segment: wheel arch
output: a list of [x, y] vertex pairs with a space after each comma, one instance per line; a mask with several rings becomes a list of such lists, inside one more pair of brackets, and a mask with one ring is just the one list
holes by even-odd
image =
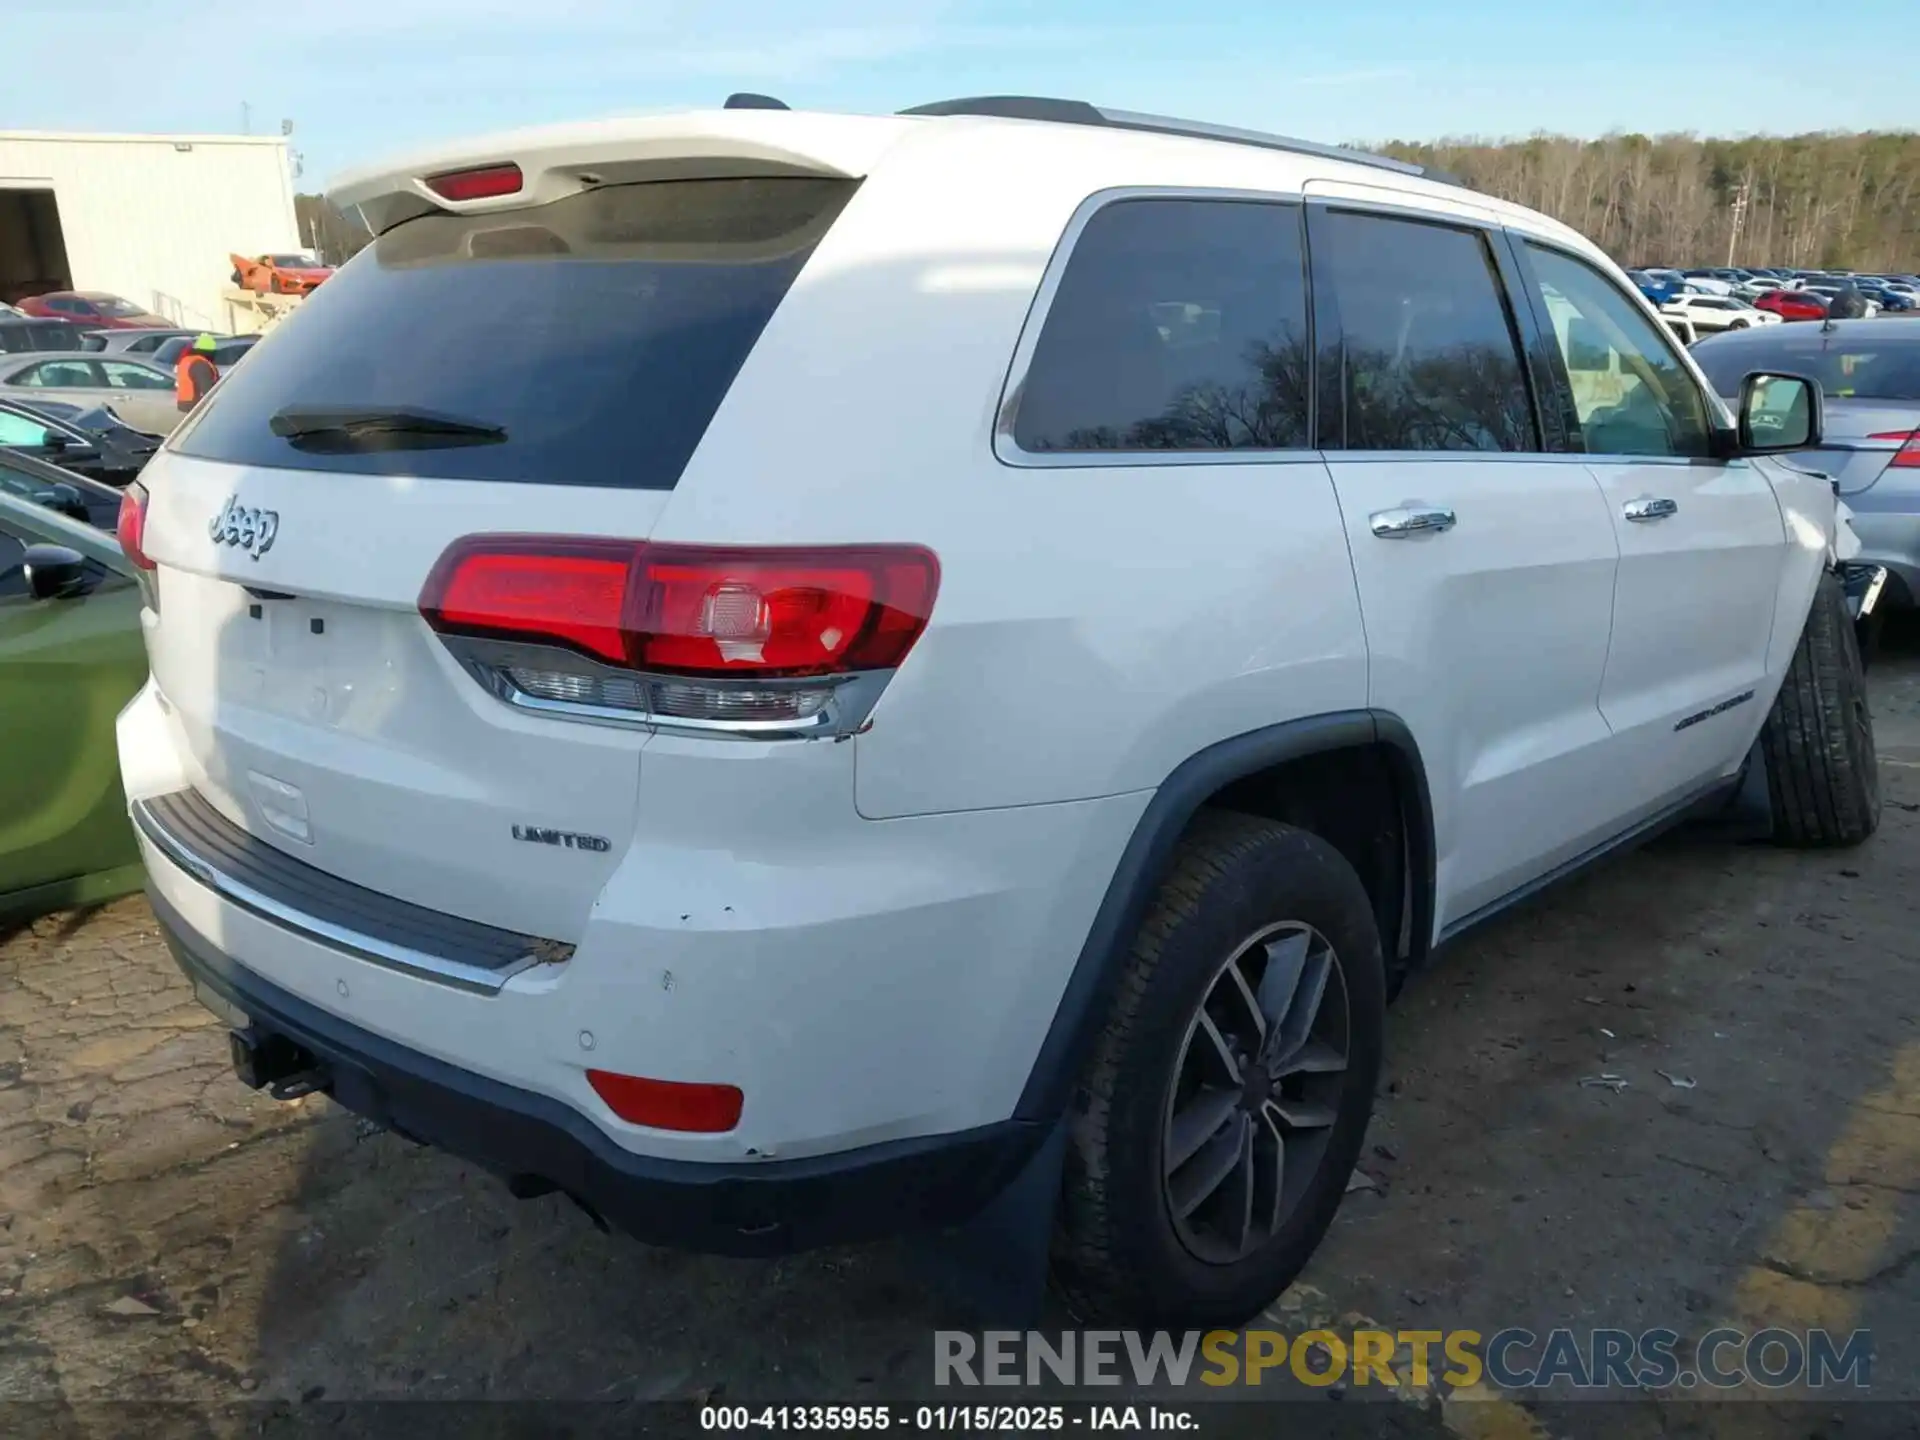
[[1181, 762], [1156, 790], [1126, 846], [1088, 932], [1015, 1109], [1015, 1119], [1053, 1121], [1066, 1112], [1124, 964], [1127, 949], [1171, 865], [1174, 849], [1200, 809], [1235, 784], [1294, 762], [1359, 750], [1372, 750], [1383, 759], [1393, 780], [1405, 842], [1406, 902], [1397, 963], [1409, 969], [1424, 959], [1431, 942], [1435, 899], [1435, 843], [1431, 800], [1425, 766], [1412, 732], [1398, 715], [1379, 710], [1351, 710], [1300, 718], [1216, 742]]

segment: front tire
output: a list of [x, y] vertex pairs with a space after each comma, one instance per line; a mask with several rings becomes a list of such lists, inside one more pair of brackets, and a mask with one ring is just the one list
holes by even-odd
[[1349, 863], [1323, 839], [1295, 827], [1229, 812], [1203, 812], [1185, 838], [1137, 938], [1077, 1100], [1054, 1255], [1059, 1288], [1083, 1320], [1188, 1330], [1241, 1324], [1278, 1296], [1306, 1264], [1333, 1219], [1364, 1139], [1380, 1065], [1385, 999], [1382, 953], [1369, 896]]
[[1796, 849], [1857, 846], [1876, 831], [1881, 811], [1876, 751], [1861, 654], [1839, 580], [1823, 573], [1789, 670], [1760, 737], [1766, 759], [1775, 840]]
[[1736, 319], [1728, 323], [1728, 328], [1732, 330], [1742, 330], [1749, 327], [1749, 322], [1744, 319]]

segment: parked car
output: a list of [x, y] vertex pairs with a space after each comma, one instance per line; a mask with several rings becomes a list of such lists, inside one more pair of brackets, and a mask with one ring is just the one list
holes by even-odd
[[[0, 770], [0, 915], [13, 919], [107, 899], [140, 888], [142, 868], [128, 819], [114, 744], [115, 717], [147, 676], [139, 623], [141, 599], [133, 567], [112, 538], [0, 484], [0, 734], [5, 736], [6, 761]], [[0, 471], [15, 472], [23, 462], [0, 456]]]
[[1756, 309], [1776, 314], [1784, 321], [1825, 320], [1827, 313], [1827, 296], [1813, 292], [1797, 289], [1772, 291], [1759, 297], [1753, 302]]
[[1704, 269], [1691, 269], [1683, 272], [1683, 289], [1699, 294], [1731, 295], [1735, 283], [1719, 277], [1712, 272]]
[[10, 363], [0, 363], [0, 397], [30, 403], [49, 400], [85, 406], [107, 403], [134, 428], [162, 435], [170, 433], [181, 417], [174, 398], [175, 378], [161, 369], [131, 358], [115, 359], [80, 354], [57, 357], [10, 357]]
[[0, 447], [0, 491], [29, 501], [112, 535], [116, 530], [121, 497], [120, 489], [44, 462], [16, 450]]
[[1853, 523], [1862, 545], [1861, 559], [1886, 566], [1891, 574], [1890, 598], [1895, 606], [1911, 606], [1920, 595], [1920, 438], [1920, 328], [1849, 319], [1818, 327], [1783, 327], [1775, 331], [1725, 335], [1702, 343], [1694, 353], [1717, 393], [1737, 395], [1745, 375], [1753, 371], [1778, 371], [1806, 376], [1820, 383], [1824, 398], [1825, 436], [1820, 446], [1793, 458], [1834, 478], [1842, 499], [1854, 512]]
[[232, 255], [234, 284], [244, 289], [266, 293], [306, 295], [333, 274], [333, 269], [312, 256], [301, 254], [283, 254], [252, 257]]
[[83, 407], [48, 401], [30, 404], [0, 398], [0, 446], [111, 485], [123, 485], [135, 476], [160, 444], [160, 437], [131, 429], [102, 406]]
[[1805, 288], [1806, 293], [1817, 295], [1826, 301], [1830, 313], [1833, 308], [1834, 302], [1844, 295], [1857, 295], [1864, 305], [1866, 317], [1875, 314], [1881, 307], [1869, 292], [1863, 291], [1849, 282], [1839, 281], [1814, 281], [1807, 284]]
[[178, 337], [192, 338], [203, 332], [184, 328], [157, 328], [149, 330], [98, 330], [84, 333], [80, 348], [87, 352], [114, 355], [131, 355], [149, 359], [156, 349], [169, 340]]
[[1656, 277], [1653, 273], [1643, 270], [1627, 270], [1627, 276], [1650, 302], [1658, 306], [1663, 305], [1685, 292], [1680, 281]]
[[[216, 368], [222, 372], [230, 368], [246, 355], [260, 339], [258, 335], [237, 336], [218, 339], [212, 355]], [[171, 337], [152, 354], [151, 363], [170, 371], [177, 365], [179, 359], [193, 344], [194, 336]]]
[[1759, 309], [1733, 296], [1701, 295], [1681, 295], [1661, 307], [1663, 313], [1686, 316], [1701, 333], [1715, 333], [1722, 330], [1747, 328], [1754, 325], [1781, 323], [1781, 316], [1768, 310]]
[[1912, 308], [1914, 303], [1912, 296], [1877, 281], [1860, 280], [1855, 282], [1856, 288], [1867, 297], [1882, 311], [1896, 313], [1904, 312]]
[[9, 318], [0, 319], [0, 355], [47, 352], [76, 352], [83, 349], [85, 331], [68, 321], [23, 316], [17, 319]]
[[[561, 126], [352, 175], [328, 199], [369, 219], [373, 242], [227, 378], [127, 492], [123, 544], [164, 601], [146, 625], [154, 679], [120, 717], [121, 749], [157, 921], [199, 994], [230, 1025], [240, 1078], [286, 1096], [318, 1091], [657, 1241], [753, 1254], [967, 1222], [1017, 1178], [1030, 1232], [1008, 1250], [1044, 1265], [1050, 1212], [1060, 1282], [1089, 1324], [1231, 1327], [1268, 1305], [1307, 1260], [1341, 1203], [1379, 1085], [1386, 995], [1430, 949], [1589, 859], [1735, 796], [1784, 844], [1852, 845], [1878, 823], [1873, 737], [1836, 562], [1855, 547], [1829, 483], [1771, 457], [1820, 441], [1818, 393], [1788, 376], [1729, 411], [1604, 253], [1553, 220], [1385, 159], [1056, 101], [962, 101], [872, 120], [758, 109]], [[841, 413], [857, 395], [859, 432], [797, 420]]]
[[1690, 319], [1683, 315], [1663, 313], [1660, 314], [1660, 319], [1665, 328], [1683, 345], [1692, 346], [1700, 337], [1700, 333]]
[[172, 322], [113, 294], [95, 291], [56, 291], [25, 298], [19, 302], [19, 308], [29, 315], [65, 319], [87, 329], [119, 329], [172, 328]]

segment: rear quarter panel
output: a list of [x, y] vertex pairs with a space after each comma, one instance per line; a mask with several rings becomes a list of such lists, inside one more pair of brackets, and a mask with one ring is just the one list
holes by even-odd
[[1297, 717], [1365, 706], [1366, 648], [1339, 511], [1324, 464], [1305, 452], [1286, 464], [1024, 469], [995, 459], [992, 430], [1010, 364], [1042, 276], [1078, 205], [1109, 187], [1209, 187], [1299, 197], [1305, 176], [1298, 157], [1139, 136], [1087, 147], [1072, 126], [1035, 126], [1001, 148], [952, 142], [966, 127], [943, 125], [902, 142], [866, 182], [816, 253], [736, 381], [654, 532], [659, 540], [755, 543], [918, 542], [938, 553], [943, 579], [930, 624], [857, 740], [857, 808], [871, 818], [1085, 799], [1157, 786], [1187, 756], [1218, 740]]

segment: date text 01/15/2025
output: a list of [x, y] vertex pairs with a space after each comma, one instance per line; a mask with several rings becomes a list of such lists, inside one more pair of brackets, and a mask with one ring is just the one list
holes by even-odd
[[915, 1406], [845, 1405], [704, 1406], [700, 1413], [701, 1429], [725, 1432], [772, 1431], [877, 1432], [888, 1431], [1001, 1433], [1007, 1431], [1058, 1432], [1067, 1431], [1190, 1432], [1199, 1430], [1198, 1418], [1189, 1409], [1123, 1405], [925, 1405]]

